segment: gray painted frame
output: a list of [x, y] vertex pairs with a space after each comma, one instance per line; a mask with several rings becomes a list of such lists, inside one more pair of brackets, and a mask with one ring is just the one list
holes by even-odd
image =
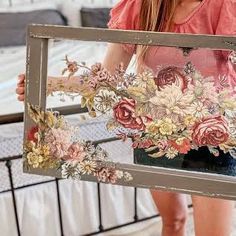
[[[203, 35], [195, 35], [181, 34], [134, 31], [111, 30], [105, 29], [76, 28], [60, 26], [40, 25], [30, 25], [28, 28], [27, 49], [26, 82], [26, 93], [25, 104], [30, 103], [34, 105], [38, 105], [44, 110], [46, 106], [46, 94], [47, 72], [48, 50], [48, 39], [65, 39], [89, 41], [97, 41], [119, 43], [142, 44], [151, 46], [169, 46], [181, 48], [188, 52], [191, 49], [198, 48], [221, 49], [236, 50], [236, 37]], [[157, 167], [116, 163], [116, 167], [121, 170], [130, 172], [133, 176], [133, 180], [129, 182], [118, 182], [117, 185], [122, 185], [149, 188], [155, 188], [163, 190], [208, 196], [236, 200], [236, 178], [229, 176], [188, 171]], [[30, 169], [24, 162], [24, 172], [35, 174], [61, 177], [60, 172], [56, 170], [52, 170], [48, 171], [39, 169]], [[25, 105], [25, 125], [24, 129], [26, 138], [28, 128], [33, 124], [28, 114], [28, 109]], [[97, 181], [91, 176], [83, 176], [81, 180], [90, 181]]]

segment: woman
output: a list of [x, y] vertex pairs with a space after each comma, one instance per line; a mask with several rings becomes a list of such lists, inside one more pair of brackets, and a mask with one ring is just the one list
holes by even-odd
[[[108, 26], [113, 29], [156, 31], [165, 31], [179, 33], [236, 35], [236, 1], [232, 0], [205, 0], [201, 1], [193, 0], [123, 0], [113, 8], [111, 12], [111, 19]], [[186, 59], [182, 56], [181, 52], [175, 49], [151, 47], [148, 48], [140, 46], [110, 44], [103, 65], [112, 72], [121, 61], [122, 61], [126, 69], [133, 54], [136, 53], [137, 57], [138, 70], [141, 71], [147, 67], [152, 69], [156, 74], [158, 71], [158, 65], [173, 65], [180, 66], [184, 64]], [[192, 196], [194, 211], [195, 236], [230, 236], [231, 228], [233, 209], [233, 202], [225, 200], [196, 196]], [[167, 192], [152, 191], [152, 195], [158, 209], [162, 217], [163, 223], [162, 236], [185, 236], [185, 225], [188, 211], [185, 197], [183, 194]], [[191, 53], [191, 62], [202, 72], [206, 75], [213, 75], [215, 79], [221, 74], [232, 74], [232, 66], [226, 66], [228, 53], [205, 51], [200, 50]], [[19, 77], [17, 92], [19, 101], [24, 99], [24, 74]], [[231, 86], [235, 86], [234, 76], [230, 76], [230, 82]], [[199, 158], [205, 153], [198, 153]]]

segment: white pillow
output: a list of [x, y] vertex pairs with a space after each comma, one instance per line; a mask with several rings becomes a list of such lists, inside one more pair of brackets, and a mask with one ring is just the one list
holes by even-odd
[[80, 10], [82, 6], [81, 1], [77, 1], [69, 0], [64, 1], [62, 0], [60, 5], [59, 8], [59, 9], [63, 15], [67, 18], [68, 24], [69, 25], [74, 27], [81, 26]]
[[52, 10], [58, 9], [58, 1], [47, 1], [45, 2], [39, 2], [31, 3], [15, 4], [12, 6], [4, 6], [0, 5], [0, 13], [12, 13], [27, 12], [37, 10], [54, 9]]
[[110, 8], [114, 6], [115, 4], [119, 2], [119, 0], [66, 0], [62, 0], [60, 6], [60, 10], [65, 17], [67, 18], [68, 22], [68, 24], [74, 27], [81, 26], [81, 20], [80, 11], [82, 7], [89, 7], [93, 8], [102, 7], [106, 7]]

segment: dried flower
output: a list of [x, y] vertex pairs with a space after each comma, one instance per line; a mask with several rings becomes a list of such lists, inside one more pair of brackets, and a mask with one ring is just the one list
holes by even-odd
[[79, 179], [81, 178], [80, 171], [77, 165], [78, 164], [76, 164], [72, 162], [66, 162], [61, 166], [61, 170], [62, 178], [66, 178], [66, 179], [70, 178], [75, 179]]
[[27, 154], [27, 158], [28, 164], [32, 166], [33, 168], [37, 168], [39, 167], [42, 162], [43, 164], [44, 158], [42, 155], [38, 155], [37, 153], [31, 152]]
[[195, 101], [197, 102], [192, 103], [189, 108], [190, 110], [191, 116], [195, 116], [197, 118], [202, 118], [208, 116], [209, 114], [208, 108], [201, 102], [199, 101]]
[[166, 156], [168, 159], [172, 159], [176, 157], [178, 154], [178, 150], [177, 150], [173, 147], [169, 147], [171, 148], [168, 148], [166, 152]]
[[163, 89], [160, 91], [156, 91], [156, 95], [153, 97], [149, 99], [151, 108], [151, 118], [162, 119], [166, 117], [167, 117], [177, 123], [181, 121], [183, 117], [189, 114], [191, 114], [189, 107], [192, 103], [194, 99], [194, 95], [191, 91], [187, 91], [183, 93], [180, 88], [174, 85], [170, 86], [168, 86]]
[[45, 140], [44, 138], [45, 143], [49, 146], [51, 155], [52, 155], [57, 158], [61, 158], [60, 159], [66, 156], [67, 154], [68, 149], [70, 145], [71, 134], [71, 130], [53, 129], [55, 128], [51, 129], [45, 134]]
[[113, 106], [118, 102], [118, 98], [115, 92], [107, 90], [108, 89], [100, 89], [96, 96], [94, 98], [94, 106], [95, 110], [104, 114], [112, 110]]
[[86, 174], [90, 175], [91, 174], [94, 172], [95, 172], [97, 164], [96, 166], [96, 162], [94, 162], [89, 160], [85, 160], [83, 161], [78, 163], [79, 171], [82, 172], [80, 173], [84, 175]]
[[96, 174], [98, 181], [105, 183], [105, 182], [115, 184], [118, 178], [117, 176], [117, 172], [116, 172], [115, 168], [108, 168], [104, 167], [102, 168], [96, 172]]
[[132, 175], [128, 172], [124, 172], [124, 180], [128, 182], [128, 181], [132, 181], [133, 179]]
[[75, 161], [83, 161], [84, 159], [87, 155], [87, 154], [84, 147], [81, 143], [77, 142], [73, 142], [75, 143], [72, 143], [69, 147], [67, 151], [68, 156], [66, 156], [67, 161], [68, 160]]

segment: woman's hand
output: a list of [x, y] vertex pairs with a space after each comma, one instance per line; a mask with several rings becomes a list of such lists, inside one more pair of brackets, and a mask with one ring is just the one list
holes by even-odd
[[18, 75], [18, 81], [16, 91], [17, 96], [18, 94], [17, 99], [20, 101], [24, 101], [25, 89], [25, 74], [20, 74], [22, 75]]

